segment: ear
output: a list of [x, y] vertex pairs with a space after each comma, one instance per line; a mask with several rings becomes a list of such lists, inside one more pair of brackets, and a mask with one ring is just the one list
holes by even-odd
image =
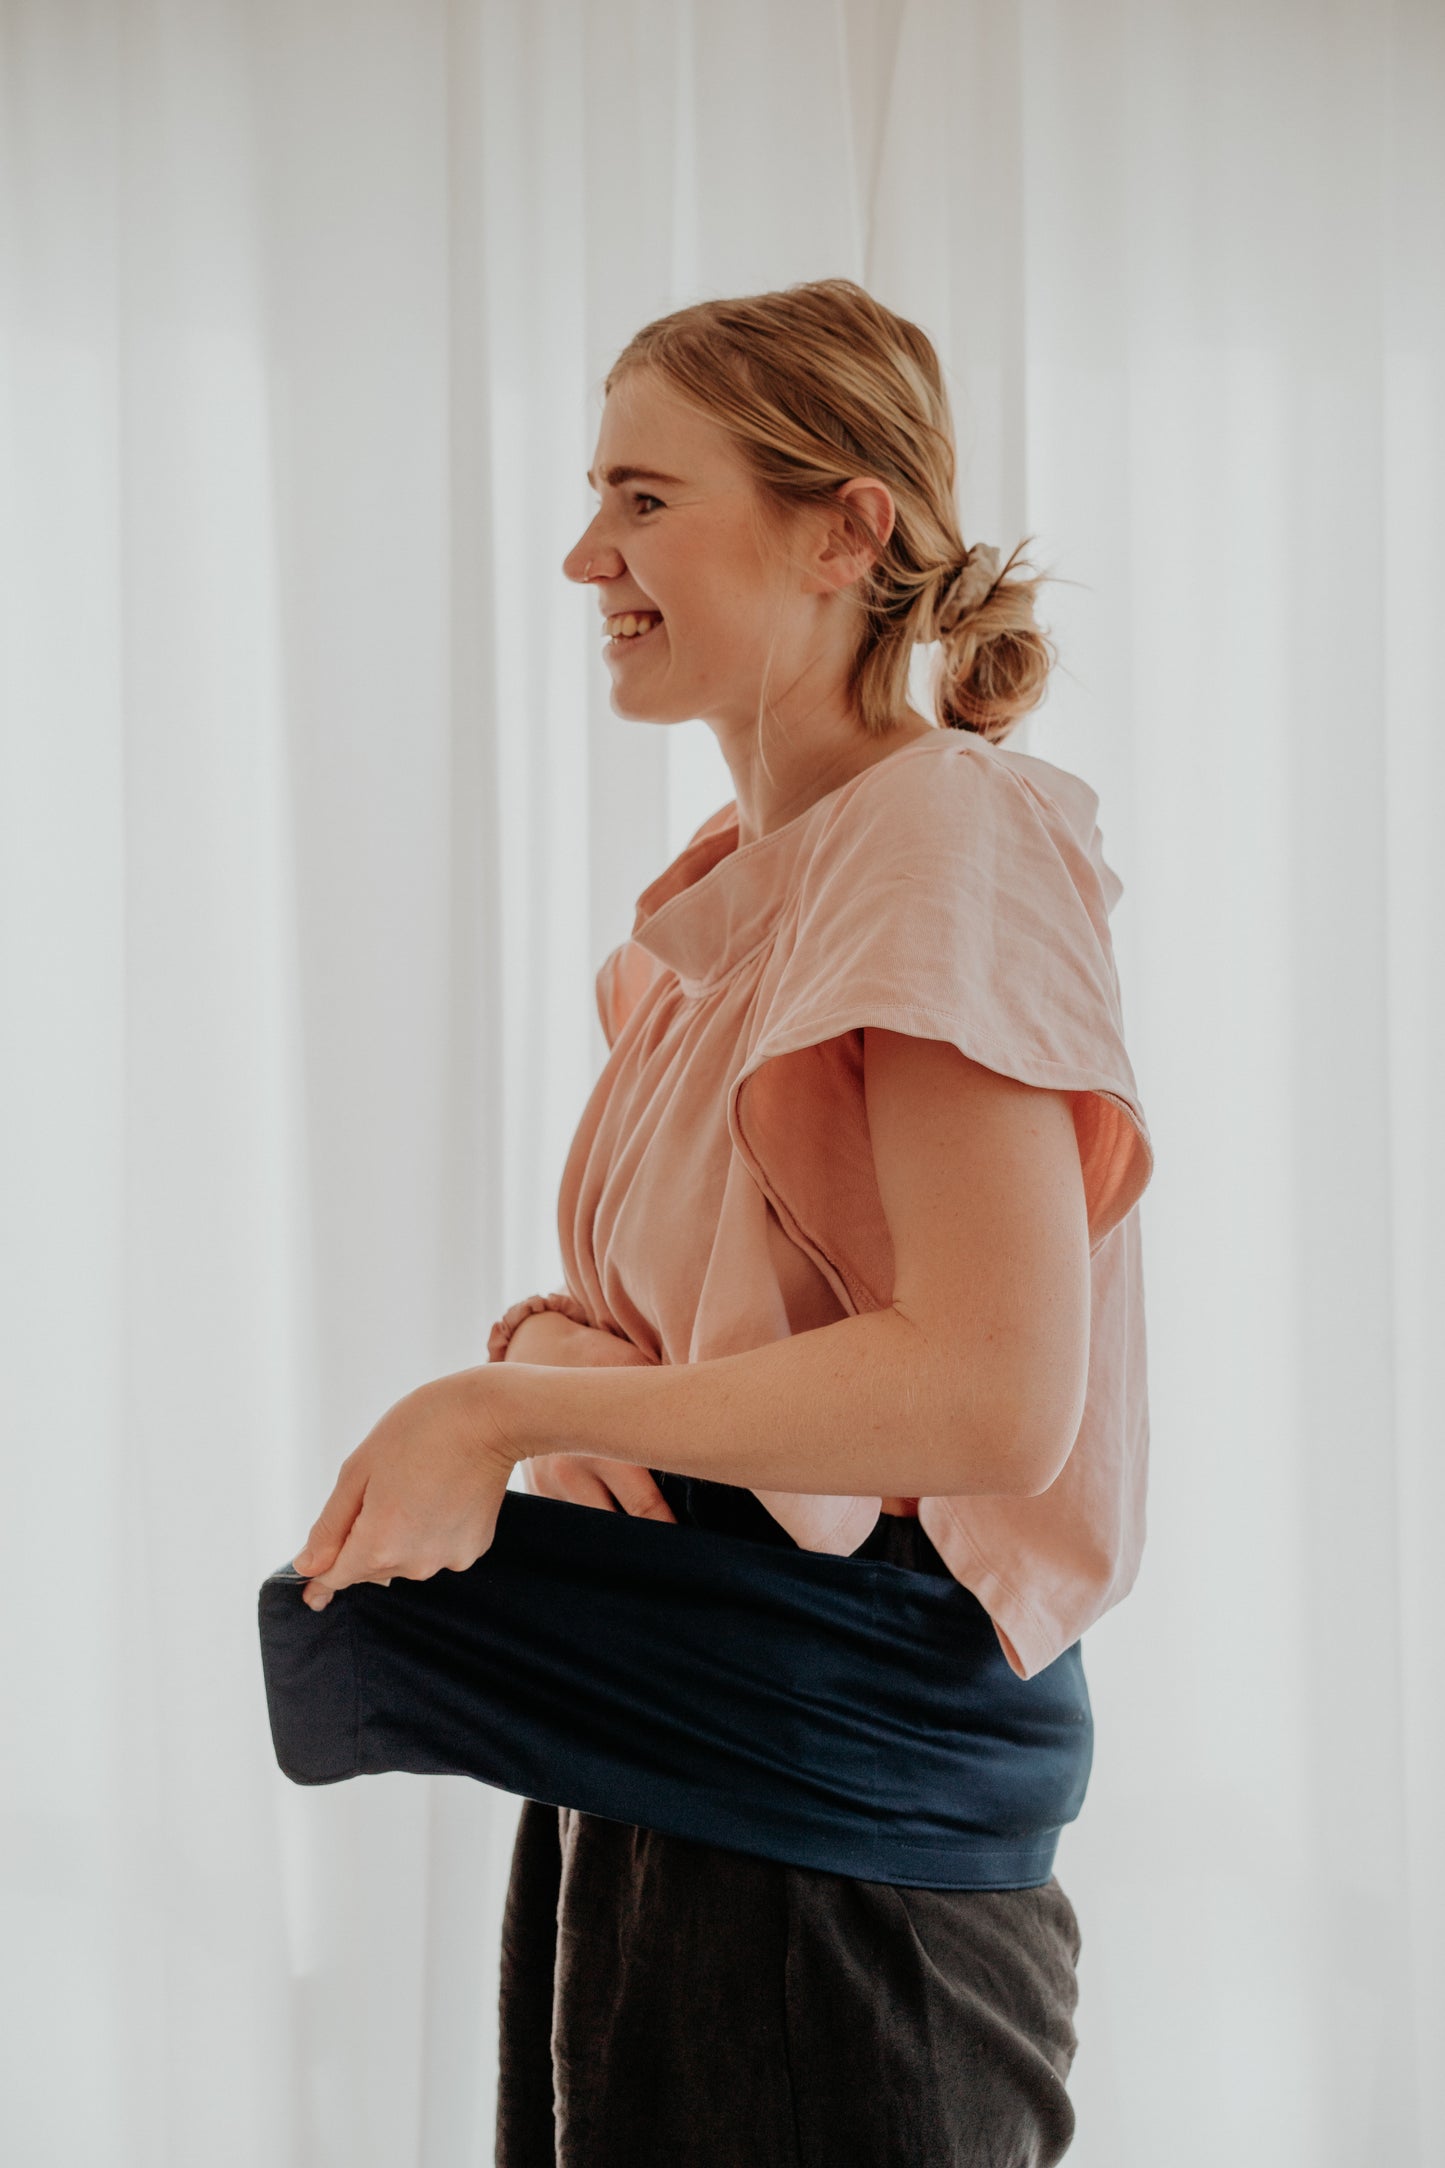
[[843, 589], [863, 577], [892, 532], [896, 517], [895, 501], [886, 485], [873, 477], [849, 479], [834, 494], [834, 502], [845, 499], [874, 539], [873, 546], [860, 543], [853, 528], [833, 510], [820, 507], [818, 536], [803, 586], [803, 592], [825, 592]]

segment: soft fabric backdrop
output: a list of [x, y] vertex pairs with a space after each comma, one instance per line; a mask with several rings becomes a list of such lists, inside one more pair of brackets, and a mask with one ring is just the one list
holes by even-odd
[[558, 570], [583, 520], [603, 369], [639, 322], [687, 299], [843, 272], [926, 325], [944, 354], [957, 407], [965, 536], [1003, 545], [1034, 534], [1062, 664], [1045, 707], [1012, 742], [1089, 777], [1125, 893], [1114, 920], [1131, 1044], [1159, 1155], [1144, 1205], [1154, 1456], [1150, 1541], [1137, 1590], [1086, 1639], [1098, 1737], [1091, 1796], [1058, 1861], [1082, 1921], [1078, 2168], [1415, 2168], [1445, 2159], [1436, 2091], [1445, 2002], [1440, 1854], [1445, 1190], [1436, 1088], [1444, 1033], [1441, 686], [1445, 16], [1434, 2], [731, 0], [4, 0], [0, 68], [3, 1115], [5, 1511], [3, 2149], [18, 2168], [460, 2168], [490, 2158], [499, 1909], [516, 1803], [462, 1782], [394, 1777], [303, 1793], [271, 1761], [254, 1627], [256, 1585], [298, 1545], [344, 1454], [413, 1383], [481, 1360], [491, 1318], [558, 1275], [553, 1204], [565, 1146], [602, 1055], [591, 977], [654, 871], [731, 791], [709, 731], [623, 723], [609, 712], [594, 603]]

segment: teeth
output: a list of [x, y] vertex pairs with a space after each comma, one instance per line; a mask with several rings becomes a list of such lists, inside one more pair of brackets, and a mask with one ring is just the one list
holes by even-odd
[[606, 620], [607, 630], [612, 637], [628, 638], [638, 636], [661, 621], [660, 613], [623, 613]]

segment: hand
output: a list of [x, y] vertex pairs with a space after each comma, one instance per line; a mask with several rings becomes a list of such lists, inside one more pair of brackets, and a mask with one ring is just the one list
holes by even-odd
[[672, 1523], [677, 1519], [648, 1468], [597, 1456], [557, 1454], [530, 1458], [523, 1465], [523, 1484], [535, 1495]]
[[498, 1381], [485, 1365], [426, 1383], [398, 1401], [343, 1462], [330, 1498], [292, 1563], [309, 1578], [302, 1597], [312, 1609], [323, 1609], [336, 1589], [366, 1580], [388, 1585], [393, 1575], [425, 1580], [444, 1568], [464, 1572], [491, 1546], [502, 1498], [516, 1460], [501, 1420]]
[[[597, 1456], [560, 1453], [530, 1458], [523, 1463], [523, 1486], [534, 1495], [676, 1524], [677, 1518], [647, 1468]], [[609, 1331], [577, 1324], [554, 1312], [538, 1312], [523, 1319], [509, 1340], [506, 1359], [564, 1366], [623, 1366], [649, 1363], [650, 1358], [633, 1344]]]
[[503, 1361], [553, 1367], [588, 1367], [646, 1365], [653, 1360], [640, 1348], [615, 1331], [580, 1324], [554, 1309], [526, 1314], [512, 1332]]

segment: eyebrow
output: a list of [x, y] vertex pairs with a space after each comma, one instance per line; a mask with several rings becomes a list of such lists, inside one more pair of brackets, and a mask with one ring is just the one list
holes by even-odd
[[[610, 486], [619, 487], [628, 482], [637, 480], [658, 482], [668, 486], [684, 486], [680, 478], [638, 466], [614, 465], [604, 471], [604, 479]], [[586, 479], [595, 492], [597, 486], [592, 470], [588, 469]]]

